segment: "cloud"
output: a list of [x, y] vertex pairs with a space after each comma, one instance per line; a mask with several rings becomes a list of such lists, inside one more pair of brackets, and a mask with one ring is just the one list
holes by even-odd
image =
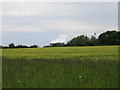
[[86, 32], [90, 33], [98, 31], [101, 32], [102, 30], [113, 29], [117, 29], [115, 28], [117, 25], [117, 13], [115, 13], [117, 7], [116, 5], [118, 4], [114, 3], [66, 3], [62, 2], [58, 3], [54, 2], [43, 2], [39, 3], [33, 2], [34, 3], [29, 2], [11, 3], [5, 3], [4, 1], [3, 6], [3, 30], [6, 32], [66, 32], [68, 33], [79, 32], [83, 33]]
[[38, 3], [34, 2], [30, 3], [32, 2], [26, 2], [22, 3], [24, 2], [17, 3], [13, 2], [15, 3], [3, 3], [3, 15], [6, 16], [38, 16], [36, 15], [43, 16], [47, 16], [54, 15], [59, 13], [61, 15], [69, 15], [74, 13], [70, 12], [74, 10], [73, 9], [75, 10], [76, 6], [75, 8], [74, 5], [67, 4], [60, 2], [62, 3], [58, 3], [52, 2], [51, 3], [45, 2]]
[[[77, 14], [80, 15], [84, 15], [89, 13], [98, 11], [97, 13], [102, 10], [105, 14], [104, 9], [106, 12], [106, 9], [110, 11], [111, 10], [112, 10], [115, 5], [115, 3], [100, 3], [94, 2], [90, 3], [86, 2], [87, 3], [81, 2], [82, 3], [78, 2], [37, 2], [39, 3], [33, 2], [18, 2], [20, 3], [16, 2], [13, 3], [9, 2], [4, 2], [3, 4], [2, 2], [3, 15], [6, 16], [57, 16], [55, 15], [60, 16], [72, 16]], [[117, 7], [117, 2], [116, 5]]]
[[59, 42], [64, 43], [71, 39], [72, 38], [78, 35], [79, 34], [71, 33], [66, 33], [68, 34], [63, 34], [59, 35], [56, 39], [51, 39], [53, 40], [49, 43], [58, 43]]
[[43, 21], [43, 25], [45, 25], [45, 27], [52, 31], [56, 31], [60, 32], [58, 31], [65, 32], [70, 32], [71, 33], [76, 32], [80, 33], [79, 32], [83, 33], [87, 32], [88, 33], [98, 31], [110, 29], [117, 29], [117, 26], [115, 25], [116, 26], [112, 25], [106, 25], [102, 24], [104, 25], [98, 24], [91, 24], [91, 22], [88, 23], [77, 20], [63, 19], [64, 20], [60, 19], [55, 19], [57, 20], [53, 20]]
[[[117, 26], [113, 25], [109, 25], [93, 24], [86, 22], [88, 23], [84, 22], [80, 22], [79, 20], [62, 19], [44, 19], [40, 21], [34, 21], [33, 25], [32, 22], [30, 24], [30, 20], [26, 21], [28, 20], [15, 22], [13, 20], [13, 22], [9, 20], [5, 21], [4, 20], [3, 27], [3, 31], [6, 32], [62, 32], [69, 33], [67, 32], [71, 33], [75, 32], [77, 33], [81, 32], [82, 33], [86, 33], [84, 32], [90, 33], [99, 32], [97, 31], [101, 32], [101, 30], [116, 29], [117, 29]], [[9, 23], [6, 22], [8, 21]], [[24, 23], [25, 22], [27, 23]], [[20, 24], [22, 25], [19, 25]]]
[[15, 26], [3, 25], [3, 32], [43, 32], [46, 31], [42, 28], [34, 26]]
[[[50, 24], [50, 22], [46, 22], [46, 27], [51, 28], [53, 30], [61, 31], [65, 32], [63, 31], [71, 32], [72, 31], [77, 32], [81, 30], [86, 30], [84, 31], [88, 30], [92, 30], [90, 29], [95, 30], [97, 30], [99, 28], [103, 28], [100, 26], [95, 26], [93, 27], [92, 25], [81, 23], [83, 22], [72, 20], [56, 20], [52, 21]], [[48, 23], [49, 23], [49, 24], [48, 25]]]
[[[29, 44], [32, 42], [36, 41], [39, 44], [44, 45], [45, 43], [54, 42], [65, 42], [71, 38], [79, 34], [84, 34], [90, 35], [94, 33], [96, 33], [98, 34], [107, 30], [112, 29], [117, 29], [117, 7], [117, 3], [106, 3], [100, 2], [102, 3], [92, 2], [93, 3], [88, 2], [84, 3], [85, 2], [80, 3], [76, 2], [30, 2], [17, 2], [11, 3], [6, 2], [2, 3], [2, 16], [3, 14], [2, 20], [3, 28], [3, 33], [10, 33], [10, 35], [3, 35], [6, 36], [5, 41], [5, 43], [10, 43], [11, 41], [23, 43], [23, 42]], [[35, 34], [33, 39], [33, 33]], [[30, 38], [26, 38], [27, 35]], [[38, 34], [37, 36], [35, 35]], [[52, 37], [57, 37], [55, 38]]]

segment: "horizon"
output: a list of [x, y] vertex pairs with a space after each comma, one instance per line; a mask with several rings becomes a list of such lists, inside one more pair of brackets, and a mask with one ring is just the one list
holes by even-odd
[[[7, 45], [0, 45], [0, 46], [9, 47], [9, 44], [14, 44], [16, 46], [21, 45], [25, 46], [24, 45], [29, 47], [35, 45], [37, 45], [38, 49], [40, 47], [42, 47], [40, 46], [36, 44], [29, 45], [21, 44], [15, 44], [11, 42], [12, 43], [10, 43]], [[67, 42], [51, 42], [47, 45], [42, 46], [43, 47], [48, 46], [50, 46], [50, 44], [62, 43], [66, 44], [71, 40], [74, 38], [79, 37], [77, 36], [82, 36], [80, 35], [76, 35], [76, 36], [72, 38]], [[91, 35], [96, 37], [96, 39], [98, 39], [98, 35], [97, 37], [96, 33], [93, 34], [95, 35]], [[117, 30], [107, 30], [110, 31], [115, 31], [120, 32]], [[87, 36], [90, 40], [91, 36], [88, 37], [87, 35], [86, 35], [83, 36]], [[103, 33], [106, 33], [104, 32], [100, 33], [99, 35]]]

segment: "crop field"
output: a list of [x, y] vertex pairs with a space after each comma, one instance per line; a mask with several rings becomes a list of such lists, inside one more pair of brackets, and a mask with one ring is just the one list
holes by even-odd
[[3, 81], [2, 84], [3, 88], [117, 88], [119, 87], [118, 80], [118, 46], [88, 46], [84, 47], [57, 47], [37, 48], [33, 48], [5, 49], [2, 50], [2, 76]]

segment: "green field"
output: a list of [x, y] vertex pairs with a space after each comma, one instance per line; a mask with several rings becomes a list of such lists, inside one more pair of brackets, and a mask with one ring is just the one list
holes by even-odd
[[87, 47], [89, 46], [85, 47], [59, 47], [39, 48], [32, 48], [12, 49], [3, 49], [2, 54], [3, 60], [2, 58], [3, 68], [3, 88], [118, 88], [118, 46], [95, 46]]

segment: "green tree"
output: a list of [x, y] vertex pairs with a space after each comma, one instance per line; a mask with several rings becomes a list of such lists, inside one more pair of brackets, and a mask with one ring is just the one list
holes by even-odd
[[118, 31], [118, 45], [120, 45], [120, 31]]
[[100, 34], [98, 38], [101, 45], [118, 45], [119, 40], [118, 36], [118, 32], [114, 30], [112, 31], [108, 31], [101, 34]]
[[37, 48], [39, 46], [35, 45], [31, 45], [33, 46], [30, 46], [30, 48]]
[[10, 45], [9, 43], [9, 48], [15, 48], [15, 46], [12, 42]]
[[90, 46], [94, 46], [98, 45], [98, 41], [96, 37], [95, 37], [93, 34], [89, 40], [88, 45]]
[[87, 46], [87, 44], [89, 40], [89, 38], [88, 37], [84, 35], [79, 35], [81, 36], [78, 36], [69, 41], [66, 45], [69, 46]]

